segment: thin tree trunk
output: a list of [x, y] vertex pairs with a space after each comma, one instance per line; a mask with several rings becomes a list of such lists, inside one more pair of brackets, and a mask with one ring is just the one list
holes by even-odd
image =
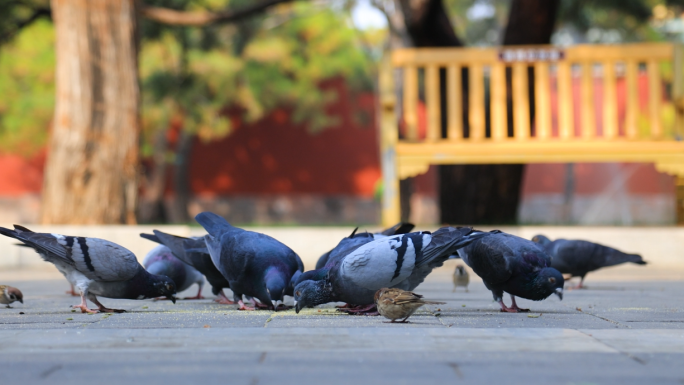
[[139, 154], [139, 93], [137, 67], [137, 25], [135, 0], [52, 0], [52, 8], [56, 29], [56, 92], [57, 96], [53, 129], [51, 136], [43, 190], [42, 223], [100, 224], [135, 223], [137, 191], [136, 179]]
[[190, 221], [188, 206], [190, 199], [190, 185], [189, 170], [191, 154], [195, 136], [185, 130], [182, 130], [177, 144], [175, 165], [173, 171], [173, 178], [174, 198], [171, 204], [170, 217], [171, 221], [175, 223], [186, 223]]
[[140, 199], [140, 204], [138, 208], [138, 218], [141, 223], [163, 223], [167, 221], [164, 206], [164, 197], [166, 185], [166, 179], [167, 167], [166, 154], [168, 149], [167, 130], [159, 130], [154, 141], [153, 148], [152, 163], [149, 174], [143, 180], [143, 193]]

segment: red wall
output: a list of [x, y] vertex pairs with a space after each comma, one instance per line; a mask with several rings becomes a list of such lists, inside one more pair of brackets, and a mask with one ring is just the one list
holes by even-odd
[[245, 195], [262, 194], [310, 194], [372, 196], [374, 188], [380, 177], [378, 141], [375, 129], [374, 97], [370, 93], [355, 95], [349, 94], [342, 82], [334, 82], [333, 87], [339, 91], [338, 100], [330, 106], [327, 112], [340, 118], [339, 125], [328, 128], [316, 134], [309, 133], [305, 125], [293, 124], [286, 109], [277, 110], [258, 122], [248, 124], [233, 120], [233, 132], [222, 140], [206, 143], [199, 142], [194, 146], [191, 167], [191, 188], [194, 193], [205, 195], [216, 194], [220, 195], [233, 194]]
[[[381, 176], [380, 172], [377, 134], [375, 130], [375, 114], [374, 97], [371, 93], [351, 94], [346, 88], [343, 79], [327, 83], [323, 87], [337, 89], [338, 99], [329, 106], [327, 113], [339, 118], [339, 124], [314, 134], [310, 133], [305, 125], [291, 123], [288, 109], [279, 109], [257, 122], [248, 125], [233, 118], [233, 132], [224, 139], [209, 143], [195, 142], [190, 166], [191, 188], [194, 193], [204, 195], [304, 194], [347, 195], [371, 197], [375, 187]], [[0, 196], [14, 196], [30, 193], [39, 193], [41, 189], [45, 156], [44, 150], [34, 158], [26, 159], [12, 155], [0, 155]]]

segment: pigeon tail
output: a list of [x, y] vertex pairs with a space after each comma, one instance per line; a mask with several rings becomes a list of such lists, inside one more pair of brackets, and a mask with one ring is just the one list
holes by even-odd
[[162, 242], [157, 236], [152, 234], [140, 233], [140, 237], [160, 244], [164, 244]]
[[610, 248], [606, 247], [606, 249], [609, 249], [608, 255], [606, 258], [604, 266], [611, 266], [627, 262], [629, 262], [641, 265], [645, 265], [647, 263], [642, 259], [641, 255], [635, 254], [628, 254], [615, 249]]
[[[0, 234], [12, 238], [22, 241], [23, 243], [37, 251], [42, 256], [41, 252], [45, 253], [49, 253], [60, 258], [70, 265], [74, 264], [73, 260], [68, 256], [65, 248], [57, 242], [55, 238], [49, 237], [49, 239], [45, 239], [44, 235], [38, 234], [20, 225], [14, 225], [15, 230], [0, 227]], [[24, 236], [23, 233], [30, 233]]]
[[416, 259], [416, 266], [418, 267], [429, 263], [433, 260], [441, 256], [447, 258], [454, 254], [458, 250], [481, 238], [492, 234], [489, 232], [474, 231], [471, 227], [461, 227], [457, 228], [451, 227], [444, 227], [431, 234], [432, 238], [430, 242], [423, 251], [421, 257]]
[[626, 254], [627, 260], [632, 263], [640, 265], [645, 265], [648, 263], [642, 259], [641, 255], [635, 254]]
[[186, 260], [186, 251], [184, 247], [184, 241], [189, 238], [186, 238], [169, 234], [157, 230], [153, 230], [154, 234], [154, 237], [158, 239], [158, 242], [169, 248], [176, 257], [184, 261]]
[[222, 217], [218, 215], [211, 212], [202, 212], [195, 217], [195, 219], [199, 224], [203, 226], [208, 233], [215, 236], [223, 232], [236, 229]]
[[382, 235], [392, 236], [393, 235], [405, 234], [411, 232], [415, 226], [414, 224], [407, 222], [401, 222], [381, 232]]

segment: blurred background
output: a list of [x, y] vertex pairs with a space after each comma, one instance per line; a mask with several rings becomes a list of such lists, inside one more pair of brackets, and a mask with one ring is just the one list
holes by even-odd
[[[383, 57], [389, 49], [416, 46], [488, 46], [549, 43], [560, 46], [591, 43], [609, 44], [684, 40], [684, 1], [628, 0], [364, 0], [294, 1], [254, 0], [143, 0], [64, 1], [25, 0], [0, 2], [0, 223], [44, 224], [190, 223], [195, 214], [210, 209], [238, 225], [358, 225], [379, 223], [382, 191], [378, 128], [378, 70]], [[403, 217], [418, 224], [670, 225], [676, 223], [675, 177], [658, 172], [652, 164], [585, 163], [488, 166], [431, 166], [428, 172], [402, 183]], [[465, 190], [465, 186], [476, 186], [461, 199], [449, 199], [450, 191]], [[675, 108], [664, 94], [665, 114]], [[494, 208], [477, 210], [478, 204]]]

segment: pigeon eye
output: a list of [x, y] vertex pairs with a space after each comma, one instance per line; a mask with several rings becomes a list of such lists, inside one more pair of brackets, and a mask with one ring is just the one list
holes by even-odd
[[553, 284], [556, 282], [556, 279], [552, 277], [550, 279], [549, 277], [549, 282]]
[[302, 295], [301, 294], [300, 290], [299, 292], [298, 290], [295, 294], [298, 296]]

